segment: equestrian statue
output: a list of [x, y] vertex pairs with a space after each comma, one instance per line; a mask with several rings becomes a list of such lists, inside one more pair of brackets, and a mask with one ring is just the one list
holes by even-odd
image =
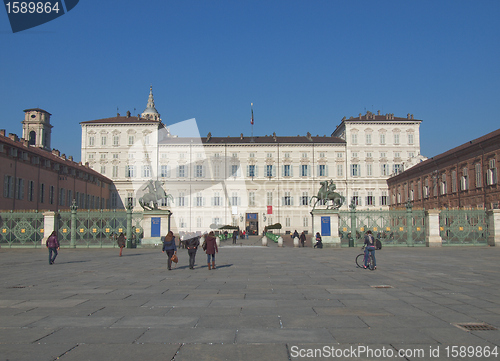
[[[162, 186], [165, 183], [158, 181], [149, 180], [146, 186], [141, 190], [145, 191], [148, 190], [148, 192], [138, 199], [139, 203], [144, 210], [158, 210], [158, 200], [165, 199], [171, 199], [172, 203], [174, 199], [172, 195], [166, 193]], [[151, 208], [151, 203], [154, 205]]]
[[327, 180], [320, 182], [321, 187], [316, 196], [311, 197], [310, 204], [315, 197], [316, 200], [313, 206], [313, 210], [314, 210], [318, 202], [322, 201], [326, 204], [328, 204], [328, 201], [333, 201], [333, 205], [327, 205], [327, 209], [339, 209], [345, 201], [344, 197], [335, 191], [336, 187], [332, 180], [328, 181]]

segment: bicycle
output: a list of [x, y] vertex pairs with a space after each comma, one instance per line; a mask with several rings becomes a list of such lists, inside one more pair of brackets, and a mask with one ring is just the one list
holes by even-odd
[[[362, 268], [364, 268], [364, 261], [365, 253], [360, 253], [362, 254], [357, 255], [355, 260], [357, 267]], [[369, 259], [368, 260], [368, 265], [367, 269], [369, 269], [373, 271], [375, 268], [373, 257], [371, 253], [368, 254]], [[364, 250], [365, 247], [364, 246], [360, 249]]]

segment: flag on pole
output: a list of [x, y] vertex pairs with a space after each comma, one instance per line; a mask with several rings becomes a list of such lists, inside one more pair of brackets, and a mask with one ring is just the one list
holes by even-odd
[[251, 122], [252, 126], [254, 124], [253, 109], [253, 103], [251, 103]]

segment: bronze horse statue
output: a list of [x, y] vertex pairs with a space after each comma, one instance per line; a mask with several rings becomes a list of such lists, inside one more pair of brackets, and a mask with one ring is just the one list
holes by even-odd
[[320, 190], [318, 192], [317, 196], [311, 197], [310, 204], [315, 197], [316, 201], [313, 206], [313, 211], [319, 201], [324, 201], [326, 205], [328, 201], [333, 201], [333, 204], [329, 206], [327, 204], [327, 209], [339, 209], [345, 201], [344, 197], [335, 191], [336, 187], [332, 180], [329, 181], [331, 182], [325, 181], [320, 182], [321, 186]]
[[[144, 194], [143, 196], [138, 199], [139, 203], [144, 210], [158, 210], [158, 200], [165, 199], [169, 199], [174, 200], [172, 195], [166, 193], [162, 187], [163, 183], [159, 181], [155, 181], [149, 180], [146, 186], [142, 191], [149, 190], [149, 192]], [[151, 208], [151, 201], [154, 204]]]

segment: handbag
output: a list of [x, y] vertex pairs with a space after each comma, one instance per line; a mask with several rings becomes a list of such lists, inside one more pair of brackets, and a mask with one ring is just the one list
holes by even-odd
[[205, 250], [206, 252], [207, 247], [207, 243], [205, 239], [202, 245], [203, 250]]
[[171, 261], [175, 263], [178, 263], [178, 258], [176, 254], [175, 254], [171, 257]]

